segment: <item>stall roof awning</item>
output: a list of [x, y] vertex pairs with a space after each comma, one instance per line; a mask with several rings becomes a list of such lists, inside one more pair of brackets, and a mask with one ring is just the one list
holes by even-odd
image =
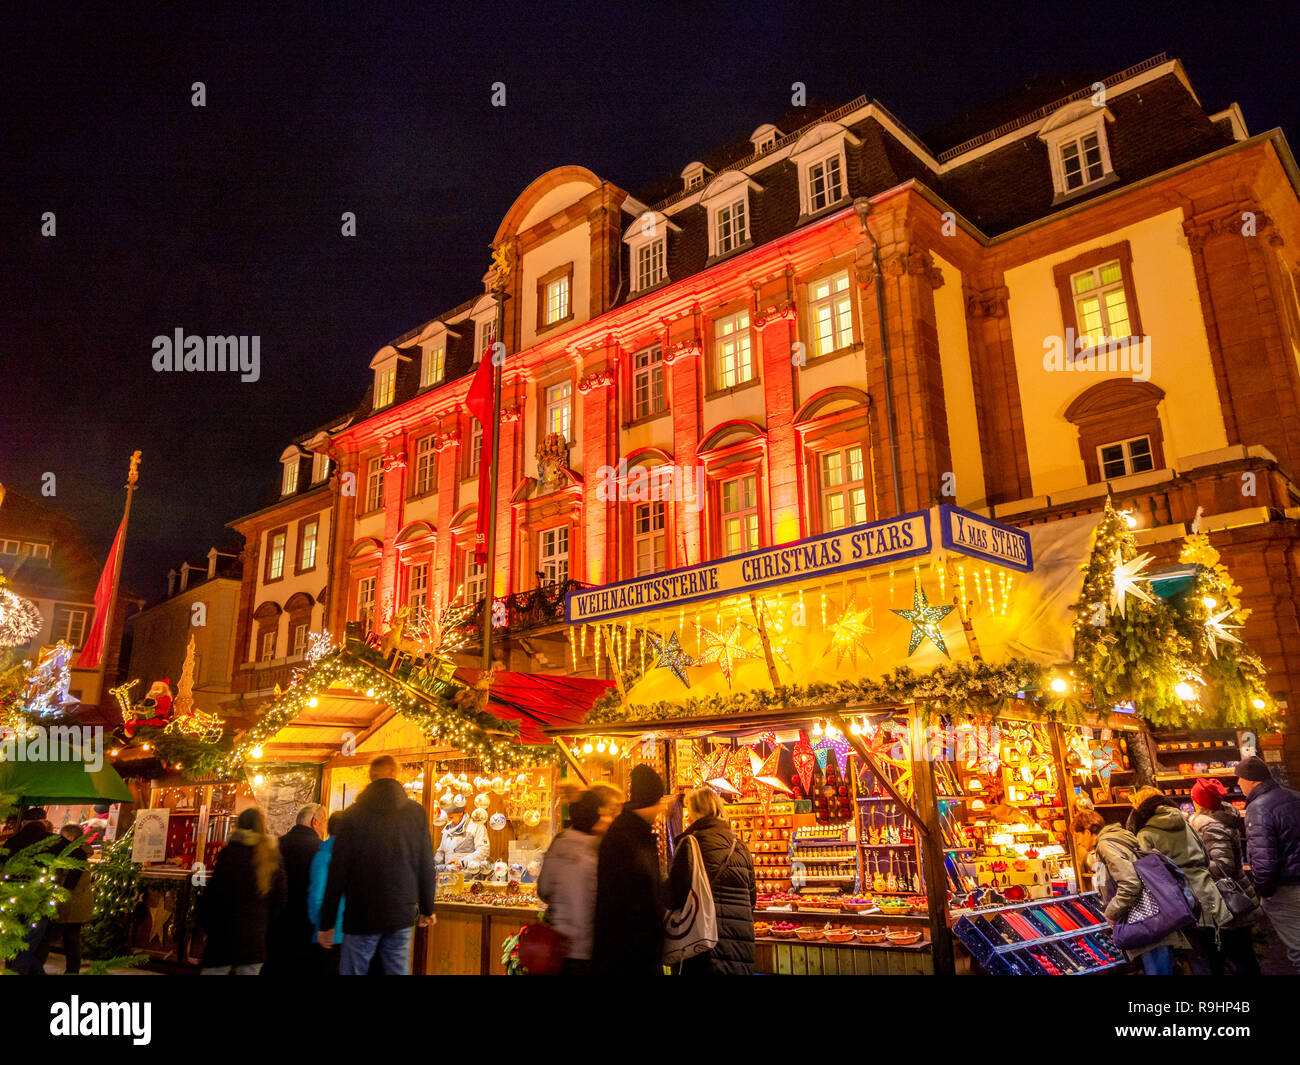
[[[577, 725], [585, 719], [595, 701], [612, 686], [612, 681], [497, 671], [492, 674], [489, 696], [489, 711], [499, 716], [519, 721], [521, 738], [524, 742], [545, 743], [551, 739], [542, 730], [563, 726]], [[477, 669], [461, 668], [456, 671], [456, 678], [468, 684], [475, 684], [483, 674]]]

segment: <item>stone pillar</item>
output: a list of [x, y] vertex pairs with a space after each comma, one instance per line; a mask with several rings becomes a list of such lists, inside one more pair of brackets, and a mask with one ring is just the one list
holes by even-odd
[[404, 525], [407, 462], [405, 450], [393, 450], [384, 455], [384, 506], [385, 510], [382, 552], [376, 588], [376, 631], [386, 631], [400, 598], [398, 564], [399, 558], [395, 540]]
[[595, 584], [605, 584], [617, 579], [618, 561], [616, 557], [616, 500], [601, 500], [600, 487], [604, 480], [600, 473], [601, 466], [615, 466], [619, 427], [615, 409], [616, 395], [616, 363], [604, 357], [607, 353], [602, 348], [595, 363], [588, 362], [583, 368], [586, 372], [578, 380], [577, 391], [582, 403], [582, 442], [583, 510], [585, 569], [582, 575], [574, 573], [575, 578]]
[[[663, 356], [666, 372], [672, 424], [674, 462], [684, 470], [694, 470], [699, 463], [698, 450], [702, 428], [702, 394], [701, 375], [702, 346], [699, 334], [691, 320], [690, 330], [675, 337], [671, 327], [666, 335]], [[673, 505], [673, 531], [675, 542], [669, 556], [674, 559], [674, 569], [702, 562], [702, 529], [705, 509], [689, 509], [680, 503]]]
[[770, 543], [775, 545], [798, 540], [804, 531], [800, 510], [798, 448], [794, 430], [795, 386], [794, 345], [798, 341], [796, 308], [790, 286], [792, 278], [786, 275], [774, 286], [755, 286], [756, 306], [754, 325], [759, 344], [760, 373], [764, 388], [770, 521]]
[[435, 444], [438, 460], [437, 539], [431, 589], [440, 594], [443, 605], [451, 602], [460, 580], [456, 565], [452, 524], [458, 505], [459, 462], [461, 439], [453, 419], [451, 427], [438, 432]]

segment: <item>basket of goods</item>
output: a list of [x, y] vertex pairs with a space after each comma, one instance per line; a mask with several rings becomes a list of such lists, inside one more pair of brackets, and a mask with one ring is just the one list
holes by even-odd
[[843, 912], [856, 913], [860, 913], [876, 907], [876, 901], [868, 896], [855, 896], [844, 899], [840, 901], [840, 908]]
[[768, 922], [759, 921], [754, 923], [754, 932], [756, 936], [765, 936], [769, 935], [772, 929], [772, 925]]
[[915, 896], [908, 900], [912, 914], [924, 915], [928, 914], [929, 909], [927, 897], [922, 896]]
[[854, 934], [858, 942], [863, 943], [881, 943], [885, 941], [887, 937], [886, 931], [882, 928], [877, 928], [869, 927], [856, 930]]
[[838, 927], [824, 933], [827, 941], [833, 943], [847, 943], [853, 941], [854, 937], [854, 933], [853, 929], [845, 927]]
[[810, 942], [818, 940], [823, 937], [823, 930], [812, 926], [805, 926], [798, 929], [796, 933], [799, 940], [805, 942]]
[[839, 900], [822, 897], [800, 897], [797, 904], [798, 908], [801, 912], [830, 912], [839, 910]]
[[898, 929], [888, 931], [885, 936], [891, 945], [904, 946], [913, 945], [920, 942], [924, 934], [918, 930]]
[[791, 922], [787, 922], [781, 921], [772, 925], [770, 929], [770, 934], [776, 938], [789, 939], [793, 939], [800, 930], [799, 926]]
[[882, 913], [893, 916], [902, 916], [911, 913], [911, 905], [907, 900], [899, 898], [886, 898], [878, 901], [878, 905]]

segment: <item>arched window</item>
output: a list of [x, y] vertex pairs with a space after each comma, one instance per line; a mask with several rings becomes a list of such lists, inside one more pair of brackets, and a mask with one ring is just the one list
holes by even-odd
[[1121, 380], [1106, 380], [1084, 391], [1066, 409], [1065, 416], [1078, 430], [1080, 452], [1089, 484], [1164, 468], [1163, 434], [1158, 407], [1164, 396], [1163, 390], [1148, 382]]
[[876, 517], [869, 426], [870, 397], [859, 389], [848, 387], [834, 387], [814, 395], [796, 414], [795, 430], [800, 440], [805, 525], [808, 535], [816, 535], [870, 522]]

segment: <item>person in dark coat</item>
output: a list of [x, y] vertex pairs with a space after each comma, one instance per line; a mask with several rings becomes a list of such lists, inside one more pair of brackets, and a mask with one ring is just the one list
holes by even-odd
[[199, 918], [207, 937], [201, 968], [201, 975], [259, 975], [266, 960], [268, 930], [272, 920], [285, 906], [287, 895], [286, 879], [276, 840], [269, 834], [262, 812], [254, 807], [242, 811], [226, 846], [221, 851], [199, 902]]
[[332, 948], [340, 900], [345, 900], [340, 975], [366, 975], [376, 954], [380, 957], [385, 975], [410, 975], [414, 928], [433, 925], [436, 878], [429, 822], [422, 806], [409, 798], [397, 777], [397, 762], [390, 756], [379, 756], [370, 764], [370, 784], [342, 816], [329, 867], [317, 938], [322, 948]]
[[[39, 916], [36, 921], [34, 927], [28, 930], [26, 940], [28, 946], [8, 962], [10, 969], [20, 975], [43, 975], [45, 962], [51, 948], [53, 931], [51, 919], [47, 916]], [[30, 847], [55, 838], [46, 818], [45, 808], [33, 807], [21, 815], [16, 832], [0, 845], [0, 869], [8, 858]], [[62, 848], [47, 848], [45, 852], [52, 856]]]
[[663, 975], [663, 921], [666, 910], [666, 889], [659, 863], [657, 841], [651, 826], [664, 807], [664, 784], [657, 771], [646, 765], [638, 765], [631, 772], [629, 800], [603, 837], [598, 851], [596, 900], [591, 971], [593, 975], [641, 976]]
[[1286, 946], [1291, 965], [1300, 973], [1300, 793], [1280, 785], [1273, 779], [1266, 763], [1256, 755], [1237, 764], [1238, 782], [1247, 799], [1245, 818], [1247, 853], [1251, 873], [1265, 913], [1276, 932]]
[[686, 840], [695, 837], [712, 893], [717, 924], [718, 941], [715, 948], [682, 961], [680, 969], [681, 975], [751, 975], [755, 964], [754, 906], [756, 902], [756, 885], [752, 858], [743, 842], [736, 838], [726, 820], [723, 804], [711, 788], [701, 786], [685, 795], [685, 808], [690, 820], [689, 828], [679, 838], [670, 875], [671, 909], [679, 909], [686, 903], [691, 891], [694, 850]]
[[269, 958], [264, 975], [313, 975], [319, 972], [322, 963], [321, 950], [315, 936], [315, 930], [308, 915], [308, 889], [312, 862], [320, 847], [326, 821], [324, 807], [312, 802], [298, 812], [295, 825], [278, 840], [286, 875], [287, 893], [286, 906], [272, 926], [269, 944]]
[[[60, 935], [65, 957], [65, 974], [76, 974], [80, 972], [82, 954], [80, 938], [82, 926], [92, 918], [94, 909], [91, 871], [88, 864], [83, 868], [65, 870], [60, 876], [60, 886], [69, 891], [69, 898], [58, 905], [55, 929]], [[71, 849], [65, 849], [66, 856], [88, 863], [93, 855], [91, 845], [79, 825], [67, 825], [60, 832], [61, 837], [71, 845]]]
[[[1235, 881], [1258, 906], [1258, 900], [1249, 877], [1243, 874], [1245, 843], [1243, 818], [1235, 808], [1222, 805], [1226, 790], [1218, 778], [1200, 778], [1192, 785], [1191, 794], [1194, 810], [1188, 820], [1201, 839], [1208, 857], [1211, 877], [1216, 881], [1227, 879]], [[1210, 954], [1213, 975], [1223, 975], [1223, 961], [1230, 963], [1239, 975], [1259, 975], [1259, 964], [1253, 948], [1251, 927], [1261, 912], [1257, 909], [1237, 917], [1220, 930], [1221, 949], [1218, 955]]]

